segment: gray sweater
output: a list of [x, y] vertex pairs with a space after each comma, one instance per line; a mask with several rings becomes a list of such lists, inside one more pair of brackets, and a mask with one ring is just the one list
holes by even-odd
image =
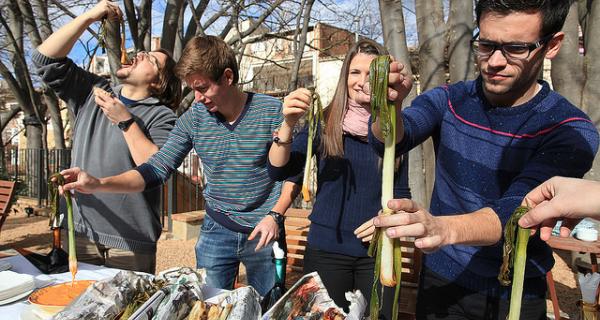
[[[97, 86], [119, 95], [121, 87], [111, 87], [107, 80], [80, 68], [68, 58], [55, 59], [44, 56], [36, 50], [32, 55], [32, 59], [42, 80], [64, 100], [75, 116], [75, 122], [73, 126], [72, 167], [79, 167], [94, 176], [105, 177], [119, 174], [135, 167], [122, 131], [108, 119], [94, 101], [93, 87]], [[160, 219], [160, 188], [155, 188], [141, 193], [117, 194], [108, 193], [88, 194], [77, 194], [74, 206], [75, 229], [78, 234], [86, 236], [91, 240], [109, 247], [113, 247], [143, 253], [151, 253], [156, 251], [156, 244], [162, 229]], [[160, 147], [166, 140], [176, 120], [175, 114], [155, 98], [150, 97], [128, 107], [136, 122], [153, 142]]]

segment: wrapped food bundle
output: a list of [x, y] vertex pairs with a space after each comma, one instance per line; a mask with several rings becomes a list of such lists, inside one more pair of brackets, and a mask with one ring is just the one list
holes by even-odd
[[358, 291], [354, 293], [347, 293], [347, 298], [352, 302], [350, 306], [351, 314], [346, 314], [342, 309], [337, 306], [329, 296], [318, 274], [315, 272], [307, 274], [303, 277], [268, 311], [262, 316], [262, 320], [357, 320], [362, 319], [366, 306], [366, 302], [362, 294]]
[[122, 313], [127, 305], [134, 297], [137, 293], [147, 291], [152, 287], [151, 276], [139, 275], [130, 271], [121, 271], [116, 276], [111, 279], [97, 282], [87, 288], [83, 293], [60, 312], [53, 316], [53, 320], [75, 320], [108, 319], [114, 319]]
[[226, 293], [205, 301], [197, 301], [187, 317], [187, 320], [223, 320], [246, 319], [259, 319], [261, 314], [260, 303], [260, 296], [253, 287], [242, 287], [230, 292]]
[[163, 279], [169, 283], [166, 288], [166, 294], [160, 303], [152, 319], [169, 320], [175, 320], [184, 319], [189, 313], [196, 301], [204, 299], [201, 289], [201, 277], [194, 271], [188, 268], [183, 268], [171, 273], [161, 275], [159, 278]]
[[[245, 287], [232, 291], [224, 291], [209, 287], [204, 284], [204, 270], [193, 270], [188, 268], [170, 269], [156, 277], [161, 281], [168, 283], [164, 288], [157, 292], [128, 319], [133, 320], [146, 320], [150, 319], [171, 320], [187, 319], [192, 320], [216, 320], [239, 319], [260, 319], [260, 295], [251, 287]], [[205, 301], [205, 297], [214, 295], [218, 290], [222, 293]]]

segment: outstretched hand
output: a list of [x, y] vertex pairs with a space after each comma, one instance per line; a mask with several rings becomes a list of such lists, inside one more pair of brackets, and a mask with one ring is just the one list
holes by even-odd
[[445, 225], [437, 218], [432, 215], [418, 204], [410, 199], [393, 199], [388, 202], [388, 208], [398, 212], [388, 216], [378, 216], [374, 218], [374, 225], [377, 227], [387, 227], [386, 232], [387, 236], [391, 238], [409, 237], [415, 237], [415, 247], [419, 248], [425, 252], [432, 252], [437, 250], [446, 243], [449, 233]]
[[598, 218], [600, 214], [600, 183], [596, 181], [592, 181], [580, 179], [560, 177], [553, 177], [534, 189], [525, 196], [522, 205], [528, 206], [532, 208], [519, 221], [520, 226], [526, 228], [532, 228], [535, 233], [539, 227], [540, 233], [541, 240], [548, 240], [557, 221], [562, 220], [560, 231], [560, 236], [567, 237], [580, 220], [586, 217]]
[[63, 176], [65, 180], [65, 184], [59, 189], [60, 193], [68, 192], [71, 190], [81, 193], [89, 194], [94, 192], [100, 185], [100, 181], [95, 177], [88, 174], [87, 172], [83, 171], [78, 167], [75, 167], [64, 170], [60, 172]]

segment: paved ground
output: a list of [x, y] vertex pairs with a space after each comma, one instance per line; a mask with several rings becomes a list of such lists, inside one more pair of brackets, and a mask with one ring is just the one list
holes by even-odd
[[[29, 218], [24, 215], [10, 215], [2, 228], [0, 235], [0, 251], [12, 247], [21, 247], [43, 253], [48, 251], [51, 245], [51, 235], [48, 228], [48, 219], [44, 217], [33, 217]], [[575, 319], [577, 310], [575, 303], [580, 298], [580, 292], [573, 273], [566, 263], [570, 261], [570, 257], [564, 253], [555, 254], [556, 263], [553, 272], [560, 303], [562, 310], [568, 313], [570, 319]], [[164, 235], [158, 243], [157, 264], [157, 272], [176, 266], [195, 266], [194, 248], [195, 240], [186, 241], [170, 239]], [[288, 274], [288, 284], [298, 278], [298, 274]], [[549, 312], [552, 306], [548, 304]], [[244, 281], [242, 272], [242, 282]]]

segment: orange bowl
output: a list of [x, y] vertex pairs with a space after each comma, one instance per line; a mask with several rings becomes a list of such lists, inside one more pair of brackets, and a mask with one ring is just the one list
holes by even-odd
[[73, 283], [69, 282], [61, 283], [36, 290], [30, 295], [28, 299], [31, 304], [40, 310], [51, 315], [60, 312], [64, 307], [70, 303], [88, 288], [95, 281], [91, 280], [78, 280]]

